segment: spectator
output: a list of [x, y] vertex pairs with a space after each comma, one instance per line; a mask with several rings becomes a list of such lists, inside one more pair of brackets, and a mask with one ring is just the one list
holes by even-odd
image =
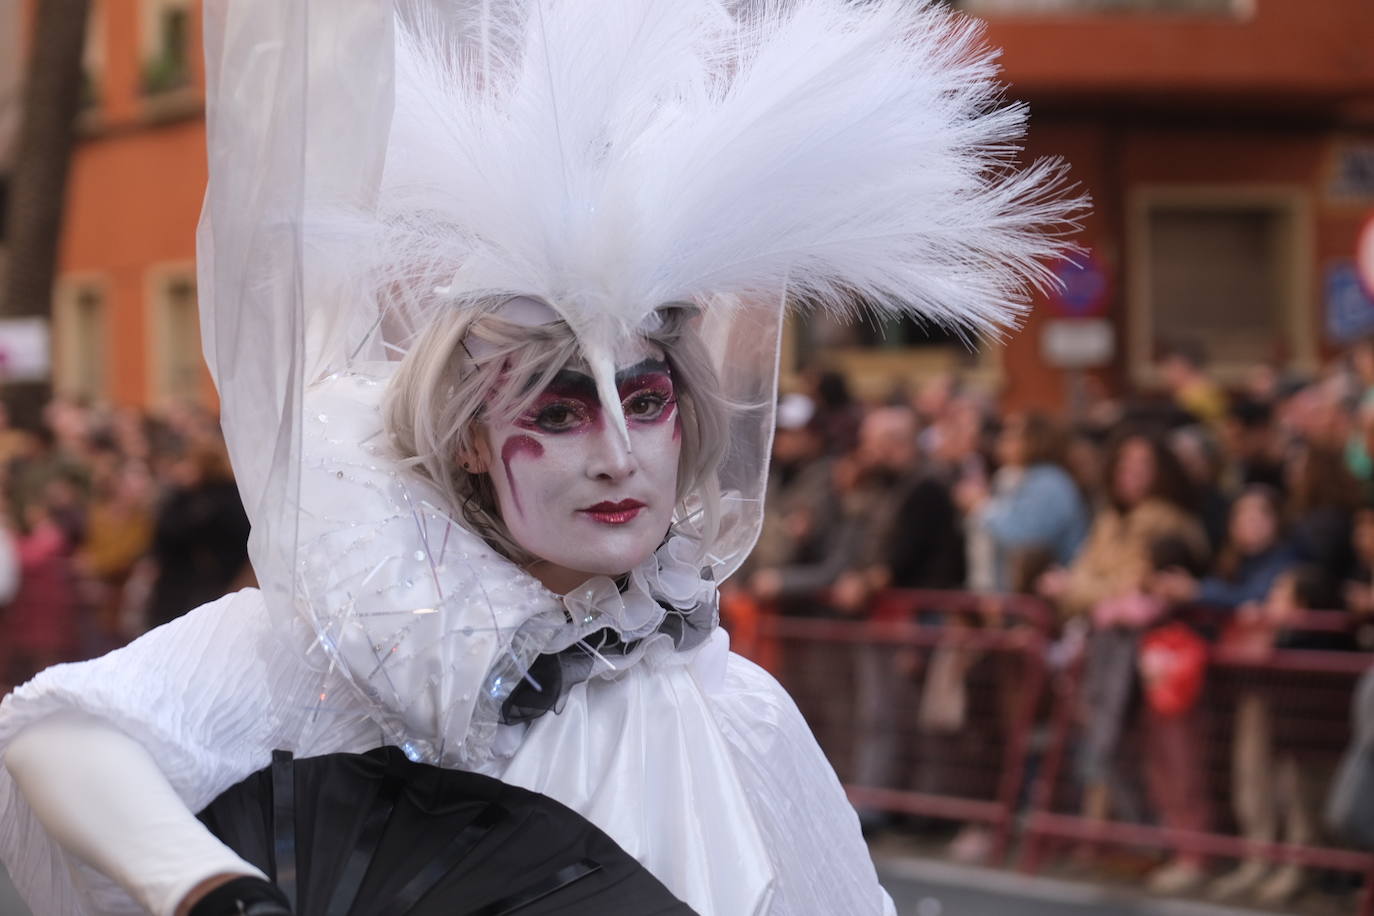
[[847, 563], [849, 534], [842, 523], [840, 496], [834, 482], [836, 460], [825, 454], [825, 435], [818, 422], [814, 402], [803, 394], [790, 394], [779, 402], [766, 498], [768, 506], [757, 545], [735, 579], [746, 584], [741, 589], [726, 582], [721, 591], [721, 610], [730, 628], [732, 644], [765, 666], [770, 665], [792, 685], [792, 695], [824, 747], [835, 747], [840, 729], [849, 721], [851, 699], [833, 686], [847, 677], [846, 658], [827, 647], [795, 642], [778, 658], [771, 643], [759, 638], [757, 625], [767, 610], [788, 616], [814, 617], [833, 613], [823, 594]]
[[1195, 341], [1179, 341], [1165, 349], [1160, 358], [1159, 367], [1163, 381], [1176, 406], [1200, 422], [1213, 426], [1220, 424], [1226, 412], [1227, 398], [1219, 386], [1208, 377], [1205, 371], [1206, 358], [1203, 346]]
[[1084, 503], [1091, 514], [1097, 508], [1105, 489], [1104, 481], [1107, 435], [1095, 427], [1077, 426], [1070, 433], [1065, 452], [1065, 468], [1077, 486]]
[[1000, 466], [988, 486], [981, 477], [968, 477], [956, 487], [955, 498], [966, 516], [970, 540], [985, 539], [990, 542], [991, 568], [984, 581], [970, 581], [975, 588], [1007, 592], [1022, 578], [1017, 573], [1034, 553], [1048, 554], [1053, 563], [1066, 566], [1073, 560], [1088, 530], [1087, 508], [1073, 480], [1063, 468], [1062, 438], [1048, 417], [1038, 412], [1011, 415], [1006, 421], [995, 445]]
[[1111, 487], [1108, 501], [1095, 518], [1083, 548], [1069, 567], [1052, 569], [1042, 576], [1037, 587], [1042, 595], [1057, 602], [1066, 615], [1080, 615], [1102, 610], [1109, 618], [1142, 593], [1151, 572], [1150, 544], [1167, 537], [1177, 537], [1191, 544], [1198, 554], [1207, 554], [1207, 541], [1201, 525], [1192, 513], [1192, 495], [1186, 478], [1173, 454], [1156, 438], [1139, 433], [1122, 436], [1110, 453], [1106, 475]]
[[[1140, 712], [1144, 773], [1149, 797], [1161, 825], [1174, 831], [1207, 832], [1212, 824], [1204, 751], [1206, 730], [1201, 699], [1208, 653], [1204, 640], [1182, 620], [1172, 617], [1173, 606], [1166, 605], [1139, 642], [1138, 666], [1144, 697]], [[1194, 889], [1205, 881], [1205, 858], [1190, 850], [1177, 850], [1166, 864], [1154, 871], [1147, 880], [1149, 888], [1156, 893], [1178, 893]], [[1156, 544], [1156, 561], [1161, 547], [1187, 552], [1187, 545], [1175, 540]], [[1178, 558], [1169, 557], [1166, 562], [1177, 569]]]
[[823, 438], [826, 455], [841, 455], [850, 452], [857, 444], [859, 428], [863, 417], [863, 407], [852, 397], [847, 380], [842, 373], [832, 370], [825, 370], [813, 375], [810, 396], [815, 404], [816, 414], [814, 420]]
[[1220, 483], [1223, 465], [1216, 441], [1208, 429], [1196, 423], [1172, 430], [1169, 437], [1169, 445], [1185, 474], [1193, 491], [1195, 508], [1210, 543], [1216, 544], [1224, 540], [1229, 512], [1229, 500]]
[[61, 524], [51, 505], [62, 502], [64, 494], [54, 493], [61, 488], [49, 486], [47, 495], [31, 496], [24, 506], [24, 527], [17, 539], [16, 549], [19, 566], [18, 588], [3, 617], [8, 653], [9, 670], [0, 674], [0, 681], [10, 684], [20, 684], [39, 671], [53, 664], [80, 659], [84, 655], [82, 624], [71, 563], [73, 543], [68, 529]]
[[[1106, 466], [1111, 497], [1097, 515], [1084, 547], [1070, 567], [1053, 569], [1042, 576], [1037, 587], [1049, 599], [1058, 601], [1064, 614], [1092, 618], [1094, 627], [1086, 646], [1087, 655], [1081, 701], [1082, 733], [1078, 756], [1078, 772], [1084, 786], [1083, 809], [1086, 816], [1104, 820], [1113, 809], [1139, 817], [1139, 805], [1121, 771], [1119, 756], [1121, 737], [1136, 687], [1136, 668], [1141, 628], [1151, 624], [1161, 613], [1161, 604], [1144, 590], [1155, 568], [1152, 552], [1158, 543], [1171, 540], [1183, 545], [1191, 556], [1206, 556], [1207, 542], [1201, 526], [1188, 510], [1191, 500], [1186, 478], [1173, 455], [1158, 438], [1138, 433], [1124, 436], [1117, 443]], [[1157, 880], [1166, 885], [1170, 875], [1192, 880], [1196, 863], [1184, 862]]]
[[1276, 579], [1297, 563], [1296, 554], [1283, 537], [1280, 499], [1276, 491], [1262, 485], [1253, 485], [1243, 492], [1232, 508], [1226, 541], [1215, 565], [1213, 575], [1199, 579], [1178, 568], [1165, 569], [1152, 575], [1150, 592], [1165, 601], [1183, 604], [1196, 602], [1232, 609], [1246, 603], [1263, 601], [1270, 592]]
[[88, 515], [86, 539], [77, 556], [78, 569], [91, 580], [91, 592], [98, 625], [103, 637], [117, 644], [135, 635], [121, 618], [124, 603], [125, 587], [139, 561], [147, 554], [152, 541], [154, 484], [148, 470], [140, 461], [127, 461], [107, 479], [98, 480]]
[[1273, 409], [1269, 403], [1245, 399], [1232, 402], [1222, 426], [1222, 442], [1230, 463], [1224, 472], [1226, 486], [1233, 492], [1252, 484], [1262, 484], [1282, 491], [1285, 485], [1283, 464], [1279, 448], [1278, 436], [1273, 421]]
[[[1317, 837], [1317, 812], [1309, 785], [1312, 781], [1309, 767], [1298, 754], [1302, 736], [1280, 733], [1274, 707], [1278, 698], [1273, 691], [1261, 687], [1245, 690], [1237, 699], [1232, 745], [1231, 795], [1234, 815], [1244, 837], [1253, 842], [1310, 845]], [[1264, 599], [1245, 605], [1222, 639], [1222, 648], [1242, 657], [1262, 658], [1285, 641], [1285, 634], [1306, 611], [1330, 607], [1335, 598], [1323, 570], [1313, 566], [1297, 566], [1278, 576]], [[1250, 893], [1262, 906], [1283, 906], [1301, 890], [1307, 879], [1303, 867], [1293, 863], [1276, 866], [1260, 858], [1250, 858], [1212, 883], [1208, 891], [1215, 899], [1233, 899]]]
[[227, 592], [247, 571], [248, 523], [221, 442], [199, 442], [173, 466], [175, 482], [157, 512], [151, 558], [157, 570], [147, 616], [150, 627], [160, 625]]
[[1315, 565], [1331, 580], [1339, 582], [1351, 577], [1354, 566], [1351, 533], [1351, 521], [1354, 509], [1360, 504], [1360, 487], [1346, 467], [1341, 451], [1334, 446], [1301, 444], [1297, 447], [1289, 461], [1287, 475], [1290, 520], [1294, 546], [1300, 561]]

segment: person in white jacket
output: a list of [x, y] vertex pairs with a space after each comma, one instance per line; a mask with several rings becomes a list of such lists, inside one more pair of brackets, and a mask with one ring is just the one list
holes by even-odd
[[843, 790], [787, 695], [767, 674], [732, 654], [717, 623], [715, 587], [741, 563], [757, 535], [775, 397], [781, 320], [788, 294], [840, 312], [864, 306], [986, 328], [1011, 320], [1081, 202], [1064, 196], [1059, 163], [1014, 170], [1009, 160], [1025, 111], [1000, 105], [993, 61], [973, 22], [927, 2], [815, 0], [753, 5], [714, 0], [359, 0], [205, 0], [210, 180], [198, 238], [202, 323], [238, 484], [254, 527], [249, 551], [261, 586], [217, 600], [101, 659], [45, 671], [0, 706], [0, 856], [37, 914], [241, 912], [251, 902], [221, 890], [269, 880], [192, 815], [285, 749], [300, 758], [396, 745], [413, 761], [482, 773], [556, 799], [601, 829], [693, 910], [703, 914], [890, 914]]

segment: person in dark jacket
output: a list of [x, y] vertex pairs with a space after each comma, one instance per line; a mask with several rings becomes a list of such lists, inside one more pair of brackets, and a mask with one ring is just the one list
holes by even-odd
[[1226, 543], [1212, 574], [1199, 579], [1178, 568], [1165, 569], [1153, 575], [1150, 590], [1155, 596], [1167, 601], [1181, 603], [1197, 603], [1232, 609], [1247, 603], [1263, 601], [1279, 576], [1299, 562], [1298, 554], [1284, 537], [1280, 494], [1266, 485], [1253, 485], [1244, 490], [1232, 507]]
[[151, 561], [156, 564], [156, 578], [149, 601], [147, 617], [149, 627], [159, 626], [234, 589], [244, 575], [248, 565], [247, 548], [249, 524], [222, 445], [212, 440], [193, 444], [185, 456], [173, 465], [174, 482], [159, 508], [154, 528]]
[[1355, 562], [1351, 533], [1352, 516], [1361, 499], [1360, 484], [1350, 473], [1341, 452], [1335, 448], [1313, 444], [1303, 444], [1291, 457], [1288, 465], [1287, 488], [1291, 538], [1300, 561], [1318, 566], [1329, 580], [1341, 582], [1354, 572]]

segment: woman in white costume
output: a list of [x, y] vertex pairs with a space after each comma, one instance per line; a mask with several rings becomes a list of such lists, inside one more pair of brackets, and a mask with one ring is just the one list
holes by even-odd
[[397, 746], [412, 761], [488, 775], [559, 801], [605, 832], [679, 899], [701, 915], [891, 913], [841, 788], [791, 701], [768, 675], [732, 654], [716, 620], [715, 586], [741, 563], [757, 535], [776, 388], [779, 334], [786, 297], [841, 311], [864, 307], [986, 329], [1011, 322], [1081, 203], [1065, 198], [1060, 165], [1011, 166], [1025, 111], [1001, 104], [993, 62], [972, 21], [915, 0], [484, 0], [205, 0], [210, 181], [198, 238], [203, 330], [239, 485], [253, 523], [252, 557], [262, 588], [224, 597], [102, 659], [48, 670], [7, 698], [0, 714], [0, 855], [37, 914], [205, 912], [219, 886], [267, 877], [192, 816], [285, 749], [300, 758]]

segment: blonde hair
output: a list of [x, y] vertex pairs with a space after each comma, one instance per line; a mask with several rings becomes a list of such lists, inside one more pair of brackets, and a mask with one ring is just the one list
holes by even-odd
[[[454, 307], [429, 324], [409, 350], [388, 387], [383, 409], [384, 421], [399, 462], [439, 489], [462, 522], [522, 567], [538, 559], [516, 544], [502, 518], [489, 474], [464, 470], [457, 456], [476, 453], [479, 424], [489, 418], [509, 418], [524, 412], [562, 369], [581, 357], [578, 341], [565, 321], [529, 327], [506, 320], [494, 311], [504, 298]], [[681, 427], [681, 447], [677, 479], [675, 526], [687, 521], [691, 505], [690, 526], [704, 553], [718, 525], [720, 496], [717, 472], [728, 442], [728, 409], [708, 354], [685, 309], [662, 309], [662, 324], [643, 339], [661, 348], [672, 371]]]

